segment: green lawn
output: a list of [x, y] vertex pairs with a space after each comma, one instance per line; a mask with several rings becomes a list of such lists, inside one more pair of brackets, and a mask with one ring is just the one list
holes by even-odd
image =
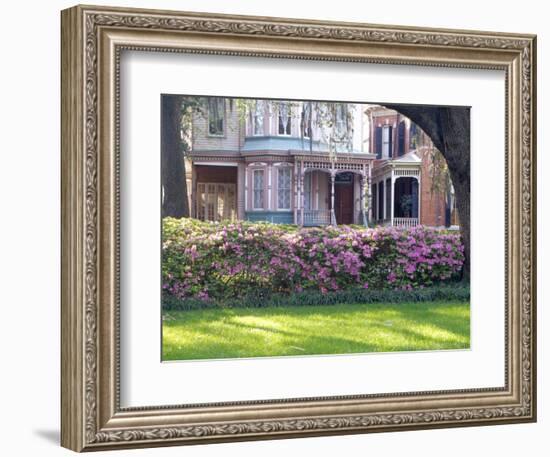
[[288, 307], [248, 309], [213, 309], [165, 312], [163, 323], [163, 360], [177, 360], [327, 354], [453, 349], [470, 348], [470, 310], [468, 302], [419, 302], [415, 303]]

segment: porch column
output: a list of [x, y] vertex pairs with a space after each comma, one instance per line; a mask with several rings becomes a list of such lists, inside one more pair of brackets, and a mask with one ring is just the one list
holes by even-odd
[[245, 165], [244, 174], [244, 212], [245, 212], [249, 210], [249, 191], [248, 187], [249, 175], [249, 171], [247, 166], [245, 162], [244, 167]]
[[312, 185], [312, 193], [314, 197], [311, 202], [312, 209], [317, 210], [319, 210], [319, 173], [317, 172], [313, 172], [313, 170], [311, 175]]
[[[383, 213], [384, 205], [383, 203], [381, 208], [380, 205], [380, 193], [381, 195], [380, 188], [380, 181], [378, 181], [377, 184], [377, 205], [376, 209], [377, 213], [377, 221], [381, 221], [379, 220], [383, 219]], [[383, 194], [382, 197], [383, 199]]]
[[298, 225], [298, 164], [295, 160], [294, 165], [293, 185], [294, 201], [294, 223]]
[[331, 225], [336, 225], [335, 209], [334, 204], [335, 206], [335, 176], [336, 174], [334, 169], [332, 169], [330, 173], [331, 185]]
[[371, 165], [369, 164], [367, 171], [367, 192], [368, 190], [367, 203], [368, 206], [367, 211], [367, 226], [371, 225], [370, 224], [370, 221], [374, 221], [373, 206], [372, 181], [371, 170]]
[[300, 181], [301, 197], [300, 206], [301, 210], [300, 215], [300, 225], [303, 226], [304, 224], [304, 220], [305, 198], [305, 192], [304, 188], [305, 180], [305, 170], [303, 166], [302, 167], [300, 175]]
[[384, 176], [380, 182], [382, 183], [382, 190], [383, 188], [384, 192], [382, 195], [382, 218], [385, 222], [388, 218], [388, 204], [386, 203], [388, 190], [388, 186], [386, 186], [386, 175], [384, 175]]
[[390, 219], [390, 226], [394, 226], [394, 197], [395, 189], [394, 191], [395, 180], [394, 171], [392, 167], [391, 173], [391, 177], [390, 196], [390, 206], [391, 210]]
[[415, 217], [415, 213], [418, 220], [420, 219], [419, 204], [419, 191], [418, 180], [414, 178], [410, 178], [412, 179], [411, 188], [412, 200], [411, 217]]
[[191, 217], [196, 218], [198, 217], [197, 204], [197, 177], [196, 166], [193, 162], [192, 164], [191, 173], [192, 177], [191, 194]]
[[360, 179], [360, 211], [362, 222], [365, 227], [368, 227], [368, 218], [367, 213], [365, 207], [365, 195], [367, 191], [368, 182], [366, 174], [361, 174]]
[[365, 215], [365, 211], [364, 202], [365, 204], [364, 193], [365, 193], [364, 186], [366, 179], [363, 173], [360, 176], [359, 186], [360, 192], [360, 216], [362, 220], [364, 225], [366, 225]]
[[302, 196], [301, 198], [302, 192], [302, 162], [298, 162], [297, 175], [297, 211], [296, 224], [300, 225], [301, 223], [301, 214], [302, 216], [301, 210]]
[[421, 206], [422, 198], [421, 179], [421, 173], [419, 172], [417, 179], [418, 187], [417, 191], [418, 195], [418, 224], [421, 224]]
[[273, 165], [270, 161], [267, 167], [267, 203], [266, 208], [269, 212], [270, 211], [276, 207], [274, 205], [273, 207], [272, 196], [272, 190], [274, 186], [273, 183], [274, 180]]
[[236, 194], [237, 202], [237, 219], [241, 220], [245, 220], [245, 199], [246, 191], [245, 193], [246, 181], [245, 183], [246, 164], [243, 162], [239, 162], [237, 169], [237, 190]]

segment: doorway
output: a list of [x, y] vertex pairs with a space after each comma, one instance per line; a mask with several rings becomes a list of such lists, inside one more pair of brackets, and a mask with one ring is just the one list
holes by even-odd
[[353, 224], [353, 181], [351, 182], [345, 182], [335, 183], [335, 212], [336, 222], [338, 225], [345, 224]]

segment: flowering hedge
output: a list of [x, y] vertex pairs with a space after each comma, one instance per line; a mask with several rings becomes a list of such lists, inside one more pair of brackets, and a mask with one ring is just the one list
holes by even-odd
[[464, 259], [464, 250], [459, 234], [421, 226], [408, 229], [381, 227], [370, 229], [345, 227], [301, 228], [264, 223], [237, 222], [207, 223], [191, 219], [165, 218], [163, 223], [162, 274], [164, 295], [180, 300], [191, 299], [223, 301], [253, 295], [264, 297], [273, 294], [307, 291], [319, 291], [323, 293], [351, 288], [378, 289], [410, 289], [428, 286], [456, 278], [460, 275]]

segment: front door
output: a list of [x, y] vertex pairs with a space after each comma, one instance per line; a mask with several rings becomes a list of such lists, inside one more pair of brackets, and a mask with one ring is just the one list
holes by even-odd
[[350, 183], [335, 183], [335, 215], [337, 224], [353, 224], [353, 185]]

